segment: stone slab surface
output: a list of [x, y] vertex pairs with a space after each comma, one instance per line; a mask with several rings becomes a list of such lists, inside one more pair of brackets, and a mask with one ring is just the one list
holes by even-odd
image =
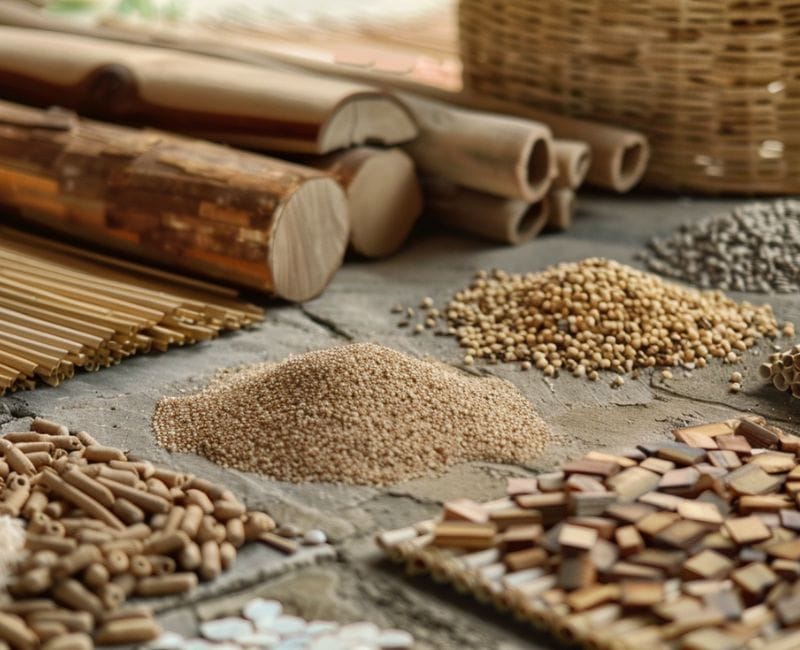
[[[344, 621], [370, 619], [380, 625], [406, 628], [416, 636], [422, 649], [517, 650], [557, 647], [557, 642], [424, 578], [408, 578], [382, 558], [371, 539], [376, 529], [400, 526], [435, 514], [441, 501], [458, 496], [486, 499], [502, 495], [506, 477], [547, 470], [592, 448], [620, 448], [645, 440], [664, 439], [674, 427], [752, 410], [797, 431], [800, 403], [763, 386], [756, 373], [757, 364], [772, 350], [764, 343], [737, 367], [745, 376], [743, 393], [731, 396], [726, 387], [732, 367], [715, 363], [689, 374], [676, 370], [671, 381], [646, 373], [614, 390], [608, 376], [594, 383], [564, 375], [550, 380], [536, 371], [521, 372], [516, 365], [476, 365], [477, 370], [509, 379], [526, 395], [555, 430], [557, 439], [544, 456], [518, 467], [477, 462], [455, 467], [442, 476], [422, 478], [384, 489], [317, 484], [293, 485], [242, 472], [224, 470], [201, 458], [183, 454], [171, 455], [154, 444], [149, 422], [158, 397], [197, 390], [220, 368], [283, 358], [290, 354], [354, 340], [373, 341], [459, 366], [463, 354], [453, 339], [399, 328], [390, 307], [397, 302], [415, 305], [426, 295], [443, 304], [453, 292], [467, 285], [475, 271], [495, 267], [517, 272], [535, 271], [557, 262], [601, 255], [640, 267], [635, 255], [651, 235], [668, 233], [679, 223], [729, 209], [739, 201], [686, 199], [641, 194], [622, 198], [605, 195], [581, 196], [579, 216], [571, 232], [541, 237], [519, 248], [497, 247], [422, 226], [405, 249], [391, 259], [375, 262], [349, 260], [324, 295], [302, 306], [268, 305], [268, 320], [259, 329], [231, 334], [213, 342], [134, 359], [99, 373], [83, 374], [59, 387], [0, 399], [0, 422], [5, 431], [27, 426], [26, 416], [37, 414], [92, 432], [100, 441], [126, 448], [145, 458], [225, 483], [252, 507], [265, 508], [279, 520], [325, 529], [334, 545], [287, 559], [266, 548], [244, 551], [233, 572], [202, 588], [189, 600], [159, 602], [165, 627], [190, 634], [197, 620], [231, 611], [255, 594], [282, 599], [288, 610], [309, 618], [331, 618]], [[730, 294], [738, 299], [772, 303], [778, 318], [800, 323], [800, 301], [797, 297]]]

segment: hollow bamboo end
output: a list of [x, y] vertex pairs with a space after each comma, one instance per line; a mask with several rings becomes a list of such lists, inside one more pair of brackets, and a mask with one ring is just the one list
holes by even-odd
[[347, 187], [347, 194], [350, 219], [350, 243], [354, 251], [367, 257], [382, 257], [392, 254], [403, 244], [422, 211], [422, 195], [412, 159], [400, 149], [387, 150], [375, 150], [359, 168]]
[[335, 272], [341, 265], [348, 239], [349, 226], [347, 201], [343, 191], [335, 181], [329, 178], [313, 178], [303, 183], [276, 212], [273, 233], [267, 262], [272, 276], [275, 295], [291, 301], [303, 301], [315, 297], [327, 286]]
[[545, 194], [551, 182], [553, 170], [555, 163], [551, 142], [543, 137], [532, 138], [524, 164], [526, 189], [525, 195], [528, 200], [537, 200]]
[[529, 205], [519, 213], [515, 221], [510, 222], [510, 227], [506, 238], [509, 243], [516, 245], [526, 242], [533, 238], [542, 231], [544, 227], [547, 223], [550, 215], [550, 201], [548, 197], [544, 197], [539, 201]]
[[621, 148], [619, 156], [616, 161], [616, 168], [613, 172], [613, 186], [615, 190], [622, 193], [630, 190], [640, 181], [646, 169], [649, 158], [649, 147], [645, 139], [636, 139], [628, 142]]

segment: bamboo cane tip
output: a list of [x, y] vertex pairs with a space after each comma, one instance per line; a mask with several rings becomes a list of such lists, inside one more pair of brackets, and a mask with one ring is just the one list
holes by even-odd
[[508, 236], [508, 242], [514, 245], [517, 245], [528, 241], [536, 236], [544, 227], [549, 219], [550, 207], [550, 202], [547, 196], [542, 199], [529, 205], [525, 210], [520, 213], [518, 218], [512, 225], [512, 231]]
[[291, 301], [303, 301], [315, 297], [327, 286], [335, 272], [341, 265], [348, 240], [349, 226], [347, 201], [344, 192], [332, 178], [321, 177], [307, 180], [276, 210], [274, 227], [267, 262], [273, 281], [273, 289], [276, 295]]
[[413, 161], [406, 153], [398, 149], [385, 150], [375, 150], [361, 166], [347, 188], [351, 227], [350, 242], [354, 251], [367, 257], [380, 257], [392, 254], [403, 244], [422, 211], [422, 196]]
[[526, 165], [526, 177], [528, 184], [537, 195], [545, 191], [543, 186], [549, 182], [551, 178], [552, 160], [552, 150], [550, 144], [543, 138], [536, 138], [532, 143], [528, 155]]
[[649, 147], [647, 141], [643, 138], [639, 139], [633, 139], [625, 144], [621, 149], [614, 175], [614, 187], [619, 192], [627, 192], [637, 184], [644, 174], [649, 158]]

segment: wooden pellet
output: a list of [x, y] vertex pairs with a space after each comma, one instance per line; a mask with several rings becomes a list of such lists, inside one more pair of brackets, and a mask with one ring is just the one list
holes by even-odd
[[[89, 633], [93, 630], [94, 625], [92, 615], [86, 611], [75, 611], [59, 608], [50, 607], [50, 609], [35, 611], [25, 617], [30, 622], [55, 622], [63, 624], [69, 631]], [[52, 601], [49, 602], [53, 605]]]
[[83, 580], [92, 590], [96, 591], [110, 580], [110, 573], [107, 567], [101, 562], [96, 562], [89, 565], [85, 570], [83, 574]]
[[236, 559], [237, 555], [237, 551], [235, 546], [229, 542], [226, 541], [219, 545], [219, 550], [221, 565], [223, 571], [227, 570], [232, 566]]
[[117, 497], [125, 498], [147, 512], [152, 513], [165, 513], [169, 511], [170, 507], [169, 501], [161, 497], [139, 490], [132, 486], [127, 485], [99, 476], [97, 480], [106, 487]]
[[95, 635], [95, 642], [101, 645], [112, 645], [144, 643], [158, 637], [161, 630], [152, 618], [126, 618], [121, 620], [111, 621], [102, 625]]
[[38, 622], [29, 623], [29, 626], [36, 636], [43, 643], [53, 638], [66, 635], [68, 631], [67, 627], [61, 623], [52, 621], [40, 621]]
[[134, 576], [138, 578], [148, 577], [153, 574], [153, 569], [148, 559], [142, 555], [135, 555], [130, 557], [128, 571]]
[[99, 563], [102, 559], [102, 554], [98, 547], [93, 545], [81, 545], [75, 550], [61, 558], [53, 568], [53, 575], [58, 578], [62, 578], [73, 575], [84, 569], [93, 563]]
[[178, 555], [178, 562], [184, 571], [193, 571], [199, 568], [202, 562], [202, 559], [199, 545], [191, 541], [187, 546], [180, 551]]
[[102, 505], [109, 508], [113, 506], [115, 499], [111, 491], [91, 477], [83, 473], [74, 466], [70, 466], [61, 473], [61, 477], [68, 483], [81, 491]]
[[54, 551], [59, 554], [65, 554], [70, 552], [77, 547], [77, 543], [74, 539], [48, 535], [36, 535], [28, 534], [26, 538], [26, 548], [31, 551], [46, 550]]
[[43, 645], [41, 650], [93, 650], [94, 644], [92, 637], [84, 633], [73, 633], [53, 638]]
[[232, 518], [227, 520], [225, 525], [226, 529], [226, 540], [236, 548], [240, 548], [245, 543], [246, 537], [245, 529], [243, 520], [240, 518]]
[[53, 587], [51, 591], [53, 597], [56, 601], [73, 609], [88, 612], [96, 619], [101, 616], [104, 608], [101, 600], [78, 581], [74, 579], [68, 579], [57, 583]]
[[245, 515], [246, 509], [244, 505], [236, 501], [226, 500], [218, 500], [213, 503], [214, 508], [213, 511], [214, 516], [220, 521], [224, 522], [234, 518], [240, 518]]
[[122, 498], [116, 498], [111, 508], [113, 513], [123, 522], [128, 525], [144, 522], [146, 517], [144, 511], [126, 499]]
[[211, 515], [214, 511], [214, 505], [208, 495], [197, 489], [192, 488], [185, 491], [186, 496], [185, 499], [185, 503], [189, 505], [193, 504], [199, 506], [205, 515]]
[[13, 471], [23, 475], [32, 476], [36, 473], [36, 468], [26, 455], [22, 452], [6, 438], [0, 438], [0, 451], [5, 455], [5, 460]]
[[198, 573], [203, 580], [209, 581], [214, 579], [220, 575], [222, 569], [219, 544], [216, 541], [210, 540], [201, 544], [200, 548], [201, 556], [201, 563]]
[[39, 646], [39, 641], [35, 634], [25, 623], [23, 619], [13, 614], [0, 612], [0, 639], [8, 643], [13, 647], [20, 650], [34, 650]]
[[83, 457], [91, 462], [99, 462], [108, 463], [111, 461], [125, 461], [126, 457], [123, 451], [116, 448], [100, 445], [93, 445], [83, 449]]
[[81, 509], [87, 514], [95, 517], [113, 529], [120, 530], [125, 528], [124, 524], [111, 512], [107, 508], [79, 489], [69, 484], [60, 477], [50, 470], [46, 469], [41, 475], [41, 481], [57, 495]]
[[256, 540], [261, 533], [273, 531], [276, 527], [274, 520], [266, 513], [254, 511], [251, 511], [246, 514], [244, 522], [246, 541]]
[[38, 417], [36, 417], [31, 423], [30, 427], [32, 431], [53, 436], [65, 436], [69, 435], [69, 431], [67, 427], [58, 423]]
[[152, 568], [152, 574], [156, 576], [175, 573], [176, 569], [176, 561], [171, 557], [164, 555], [148, 555], [147, 559]]
[[136, 588], [136, 593], [140, 596], [147, 597], [168, 595], [187, 592], [196, 587], [198, 583], [198, 579], [196, 574], [192, 572], [182, 572], [169, 575], [149, 577], [140, 580]]

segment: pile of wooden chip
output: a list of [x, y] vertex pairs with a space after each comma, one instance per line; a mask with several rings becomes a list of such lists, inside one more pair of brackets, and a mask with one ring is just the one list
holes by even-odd
[[465, 500], [447, 503], [441, 518], [379, 534], [378, 543], [392, 558], [406, 562], [409, 570], [426, 572], [553, 632], [562, 639], [595, 649], [641, 649], [731, 650], [741, 648], [788, 650], [800, 647], [800, 462], [800, 438], [767, 425], [763, 419], [751, 416], [674, 431], [676, 441], [647, 443], [618, 454], [592, 452], [556, 472], [532, 478], [510, 479], [507, 498], [481, 504]]
[[26, 553], [7, 583], [8, 594], [0, 598], [0, 648], [31, 649], [67, 648], [81, 650], [99, 644], [140, 643], [156, 638], [160, 631], [149, 608], [123, 605], [130, 596], [148, 597], [182, 593], [191, 590], [201, 580], [212, 580], [233, 563], [240, 547], [248, 541], [262, 541], [286, 553], [296, 550], [298, 542], [274, 534], [275, 523], [266, 513], [250, 511], [228, 490], [199, 477], [152, 466], [149, 462], [135, 460], [119, 449], [100, 445], [85, 431], [72, 435], [65, 426], [37, 418], [28, 432], [7, 433], [0, 438], [0, 513], [26, 520]]

